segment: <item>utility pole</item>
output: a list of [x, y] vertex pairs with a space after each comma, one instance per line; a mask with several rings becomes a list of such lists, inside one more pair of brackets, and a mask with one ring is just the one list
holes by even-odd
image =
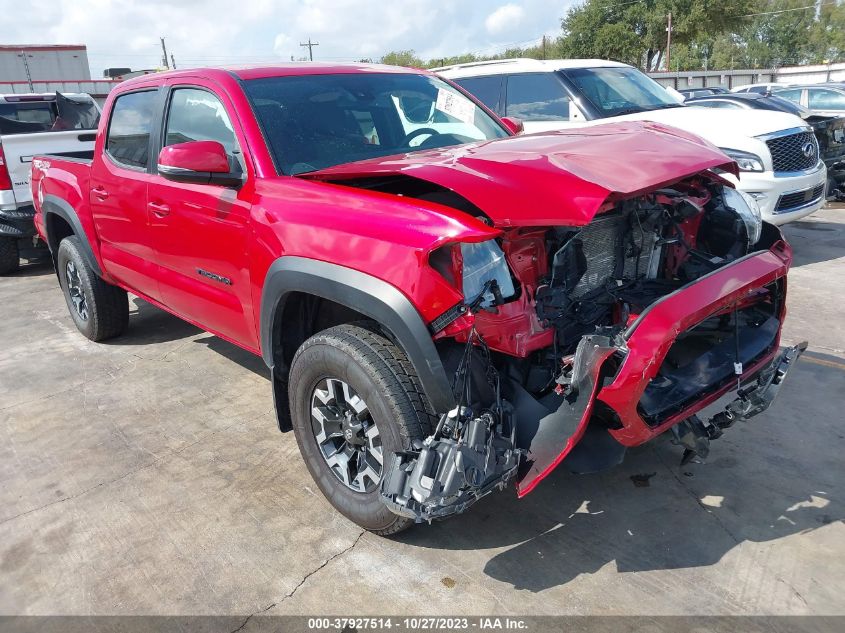
[[33, 83], [29, 66], [28, 67], [27, 55], [25, 49], [21, 49], [19, 56], [22, 57], [29, 87], [30, 92], [34, 92]]
[[170, 58], [171, 62], [171, 66], [174, 71], [177, 67], [175, 61], [174, 55], [171, 53]]
[[546, 37], [544, 34], [542, 37], [542, 59], [545, 60], [546, 58]]
[[314, 46], [318, 46], [320, 44], [317, 42], [312, 42], [309, 35], [308, 43], [300, 43], [300, 47], [307, 47], [309, 51], [309, 60], [313, 62], [313, 50], [312, 50]]
[[671, 71], [670, 54], [671, 45], [672, 25], [672, 15], [669, 11], [668, 16], [668, 25], [666, 29], [667, 33], [666, 61], [666, 67], [667, 71]]
[[160, 38], [163, 54], [162, 63], [165, 68], [170, 69], [170, 65], [168, 60], [168, 56], [165, 43], [165, 39], [162, 37]]

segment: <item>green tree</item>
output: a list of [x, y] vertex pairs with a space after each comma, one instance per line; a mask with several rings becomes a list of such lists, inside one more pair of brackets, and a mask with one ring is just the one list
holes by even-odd
[[696, 45], [704, 35], [716, 36], [740, 24], [741, 16], [751, 12], [757, 4], [756, 0], [644, 0], [637, 2], [616, 2], [612, 0], [588, 0], [583, 4], [572, 8], [562, 20], [563, 39], [562, 50], [567, 57], [595, 57], [615, 59], [639, 66], [645, 70], [657, 70], [664, 64], [667, 39], [667, 16], [671, 11], [673, 19], [672, 43], [682, 46]]
[[820, 8], [818, 18], [813, 24], [810, 30], [810, 40], [811, 62], [818, 63], [831, 63], [845, 61], [845, 2], [839, 2], [835, 4], [823, 4]]
[[380, 63], [390, 65], [411, 67], [420, 68], [425, 66], [425, 62], [416, 55], [415, 51], [411, 50], [404, 50], [402, 51], [397, 51], [389, 52], [380, 59]]

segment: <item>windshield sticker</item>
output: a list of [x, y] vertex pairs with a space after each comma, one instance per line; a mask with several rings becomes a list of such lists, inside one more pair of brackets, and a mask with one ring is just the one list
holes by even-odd
[[448, 90], [439, 88], [435, 108], [455, 118], [464, 123], [472, 124], [475, 112], [475, 105], [470, 101], [462, 96]]

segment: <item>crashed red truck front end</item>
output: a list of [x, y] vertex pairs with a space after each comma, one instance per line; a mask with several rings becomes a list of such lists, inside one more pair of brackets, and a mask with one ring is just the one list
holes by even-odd
[[[395, 512], [424, 521], [460, 512], [488, 492], [513, 481], [522, 497], [561, 463], [576, 472], [594, 472], [621, 462], [626, 447], [641, 444], [671, 429], [686, 456], [706, 456], [710, 442], [726, 428], [767, 408], [788, 367], [804, 348], [778, 350], [791, 250], [776, 227], [761, 222], [752, 202], [736, 192], [719, 175], [736, 169], [721, 152], [690, 135], [654, 124], [618, 124], [561, 133], [528, 136], [343, 165], [306, 175], [313, 179], [434, 202], [462, 210], [500, 232], [483, 243], [449, 243], [429, 253], [429, 264], [464, 294], [464, 300], [433, 321], [430, 327], [453, 387], [457, 407], [442, 414], [435, 434], [400, 457], [382, 485], [383, 500]], [[733, 389], [737, 398], [715, 417], [705, 421], [694, 415]]]

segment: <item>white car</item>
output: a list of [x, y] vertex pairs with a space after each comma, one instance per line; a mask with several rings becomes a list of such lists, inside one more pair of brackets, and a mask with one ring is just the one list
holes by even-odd
[[766, 111], [723, 111], [684, 105], [664, 88], [632, 66], [604, 60], [551, 60], [515, 59], [472, 63], [434, 69], [441, 75], [462, 86], [500, 115], [521, 119], [526, 133], [556, 130], [618, 120], [647, 120], [672, 126], [695, 134], [719, 147], [739, 164], [741, 175], [735, 186], [756, 200], [765, 219], [778, 225], [807, 216], [822, 207], [825, 201], [826, 169], [819, 156], [819, 147], [812, 129], [801, 119], [791, 114]]
[[44, 94], [0, 94], [0, 275], [18, 269], [19, 257], [34, 258], [40, 255], [33, 223], [34, 210], [30, 188], [31, 158], [37, 154], [51, 154], [74, 158], [83, 158], [93, 154], [95, 135], [100, 113], [99, 106], [88, 94], [69, 94], [48, 93]]

